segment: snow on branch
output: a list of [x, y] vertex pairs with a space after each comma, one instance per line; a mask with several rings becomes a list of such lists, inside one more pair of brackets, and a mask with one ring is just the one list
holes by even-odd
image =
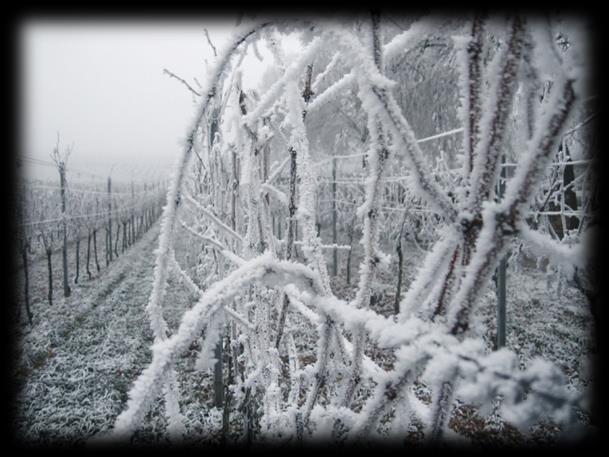
[[383, 46], [383, 54], [386, 65], [395, 59], [399, 55], [404, 53], [411, 49], [414, 43], [423, 40], [426, 35], [438, 28], [439, 22], [437, 19], [429, 17], [425, 17], [413, 23], [408, 29], [392, 38], [393, 39]]
[[261, 187], [261, 191], [265, 194], [270, 194], [278, 201], [284, 206], [287, 207], [288, 205], [288, 196], [283, 192], [278, 189], [274, 186], [266, 183], [262, 183], [260, 187]]
[[209, 218], [219, 228], [224, 232], [236, 240], [240, 243], [243, 243], [243, 238], [237, 233], [223, 222], [208, 209], [202, 206], [202, 205], [189, 195], [185, 194], [184, 196], [186, 200], [194, 206], [203, 214]]
[[200, 239], [211, 245], [216, 248], [220, 251], [222, 251], [226, 248], [220, 242], [212, 238], [203, 235], [191, 227], [181, 220], [180, 221], [180, 225], [190, 233]]
[[273, 182], [278, 178], [285, 167], [290, 161], [290, 157], [288, 156], [278, 165], [272, 169], [266, 181], [263, 185], [272, 185]]
[[370, 89], [361, 92], [365, 97], [368, 113], [376, 113], [393, 134], [399, 145], [403, 148], [401, 151], [411, 165], [417, 192], [431, 204], [436, 207], [450, 220], [454, 220], [457, 214], [450, 200], [440, 188], [436, 182], [430, 179], [432, 175], [423, 161], [423, 156], [411, 127], [404, 117], [390, 90], [394, 83], [382, 76], [369, 56], [362, 47], [359, 41], [342, 31], [332, 30], [332, 34], [344, 50], [359, 72], [358, 84], [370, 85]]
[[501, 158], [502, 144], [507, 130], [506, 126], [517, 85], [517, 75], [524, 42], [524, 24], [521, 18], [515, 17], [509, 27], [509, 35], [504, 46], [495, 57], [488, 70], [488, 78], [491, 82], [491, 86], [488, 91], [487, 104], [483, 107], [484, 111], [479, 121], [479, 126], [475, 123], [470, 127], [475, 130], [479, 129], [478, 138], [472, 136], [470, 141], [474, 141], [472, 152], [473, 169], [471, 173], [469, 195], [470, 201], [468, 205], [469, 210], [476, 214], [480, 211], [481, 202], [487, 199], [495, 183]]
[[[471, 34], [469, 38], [454, 37], [460, 64], [459, 80], [462, 98], [461, 116], [466, 134], [463, 138], [464, 154], [463, 174], [467, 182], [472, 171], [474, 152], [480, 138], [480, 124], [483, 87], [482, 62], [482, 37], [484, 29], [484, 15], [476, 14], [473, 20]], [[464, 195], [460, 198], [465, 201]]]
[[534, 194], [534, 190], [545, 172], [560, 139], [559, 134], [566, 122], [576, 99], [576, 95], [573, 86], [574, 80], [563, 78], [556, 83], [544, 117], [539, 121], [535, 134], [531, 140], [526, 153], [519, 162], [513, 178], [508, 181], [504, 198], [501, 209], [510, 214], [522, 213]]
[[[149, 310], [155, 337], [152, 360], [131, 387], [127, 407], [115, 420], [114, 435], [131, 435], [142, 423], [157, 397], [164, 392], [170, 431], [181, 434], [175, 365], [207, 328], [197, 366], [210, 369], [216, 362], [213, 349], [221, 338], [230, 339], [228, 387], [249, 434], [259, 428], [263, 439], [303, 440], [303, 435], [321, 436], [325, 426], [335, 439], [363, 440], [386, 428], [406, 429], [416, 420], [430, 439], [441, 439], [456, 398], [487, 409], [500, 396], [504, 419], [522, 425], [549, 416], [561, 424], [572, 422], [579, 397], [568, 392], [556, 368], [538, 361], [519, 371], [514, 353], [503, 350], [486, 355], [483, 341], [466, 338], [470, 319], [498, 261], [518, 234], [540, 254], [569, 269], [584, 267], [582, 246], [567, 247], [532, 229], [524, 221], [575, 99], [572, 80], [558, 78], [532, 135], [501, 200], [494, 202], [492, 193], [514, 94], [525, 36], [519, 17], [513, 20], [502, 47], [487, 70], [489, 98], [482, 104], [482, 44], [484, 20], [476, 15], [471, 37], [461, 41], [461, 91], [466, 100], [464, 127], [418, 140], [393, 95], [396, 83], [383, 76], [383, 64], [410, 48], [436, 24], [426, 17], [382, 47], [379, 14], [372, 14], [372, 33], [364, 40], [343, 28], [311, 28], [310, 42], [261, 97], [240, 91], [241, 70], [233, 68], [228, 89], [222, 86], [230, 60], [239, 46], [263, 27], [258, 25], [224, 52], [205, 90], [201, 106], [166, 197]], [[349, 302], [333, 295], [324, 249], [352, 249], [348, 245], [323, 244], [320, 235], [320, 186], [316, 174], [320, 164], [312, 164], [305, 120], [350, 88], [354, 86], [367, 122], [368, 140], [365, 182], [352, 175], [343, 181], [364, 184], [351, 204], [361, 201], [357, 214], [362, 221], [363, 254], [354, 301]], [[377, 266], [384, 257], [378, 244], [385, 229], [378, 220], [385, 198], [396, 201], [388, 186], [406, 180], [408, 199], [397, 199], [406, 209], [425, 200], [434, 208], [427, 209], [432, 224], [445, 223], [445, 227], [430, 229], [429, 252], [400, 304], [400, 315], [387, 317], [369, 308]], [[214, 272], [196, 272], [207, 284], [212, 277], [221, 278], [204, 290], [179, 266], [173, 251], [176, 222], [192, 235], [212, 246]], [[419, 144], [462, 132], [471, 155], [460, 177], [445, 165], [431, 169]], [[161, 309], [168, 271], [173, 271], [197, 301], [183, 316], [176, 332], [169, 337]], [[316, 88], [340, 61], [349, 71], [309, 103], [315, 55], [330, 44], [335, 55], [313, 84]], [[293, 337], [299, 334], [301, 319], [292, 321], [286, 310], [304, 316], [307, 330], [318, 333], [315, 354], [301, 367]], [[197, 220], [209, 220], [208, 231], [223, 234], [217, 239], [190, 226], [176, 214], [184, 200]], [[199, 170], [187, 168], [192, 149], [210, 135], [214, 137], [202, 158]], [[392, 367], [385, 369], [365, 353], [368, 344], [393, 355]], [[383, 177], [395, 156], [404, 157], [408, 176]], [[217, 117], [210, 110], [212, 99], [225, 93], [226, 112]], [[431, 390], [431, 405], [426, 405], [414, 393], [421, 382]], [[197, 199], [185, 191], [184, 176], [199, 172], [191, 184], [197, 189]], [[277, 179], [290, 161], [289, 196], [283, 191], [286, 181]], [[294, 245], [301, 245], [305, 263], [292, 262]], [[218, 252], [237, 266], [231, 273], [216, 256]], [[274, 151], [273, 135], [282, 135], [286, 132], [280, 151]], [[240, 256], [226, 249], [233, 239], [240, 244]], [[284, 156], [287, 148], [289, 155], [269, 171], [269, 160]], [[286, 260], [277, 260], [280, 244], [287, 245]], [[362, 157], [360, 148], [335, 158]], [[223, 332], [226, 319], [230, 319], [230, 332]], [[240, 93], [230, 93], [235, 79]], [[354, 397], [362, 409], [350, 407]], [[296, 242], [296, 218], [301, 241]], [[288, 222], [282, 238], [287, 206]], [[230, 135], [223, 129], [230, 122]], [[472, 226], [476, 236], [467, 236]]]
[[168, 265], [170, 245], [172, 241], [175, 228], [175, 222], [180, 201], [182, 185], [188, 163], [192, 154], [196, 135], [203, 118], [209, 107], [211, 101], [216, 94], [217, 88], [233, 52], [250, 37], [269, 24], [263, 24], [257, 25], [248, 31], [239, 35], [223, 52], [207, 84], [207, 89], [201, 92], [206, 95], [203, 99], [187, 138], [186, 143], [176, 167], [167, 192], [167, 204], [164, 209], [161, 221], [161, 228], [159, 238], [159, 247], [154, 272], [153, 287], [147, 309], [150, 316], [152, 328], [156, 338], [166, 338], [167, 325], [162, 315], [160, 304], [165, 293], [167, 269]]
[[553, 92], [553, 97], [547, 114], [538, 124], [536, 132], [529, 144], [528, 150], [520, 161], [514, 177], [508, 183], [504, 198], [501, 202], [488, 204], [484, 209], [482, 215], [482, 227], [475, 246], [475, 251], [469, 264], [466, 269], [462, 285], [452, 301], [450, 323], [453, 334], [463, 334], [469, 326], [469, 316], [474, 302], [482, 290], [500, 257], [507, 248], [507, 237], [516, 235], [530, 200], [535, 191], [559, 140], [558, 134], [565, 123], [575, 100], [575, 95], [571, 80], [563, 80]]
[[202, 294], [201, 289], [196, 285], [192, 279], [181, 267], [175, 257], [175, 253], [173, 251], [171, 257], [171, 264], [173, 269], [184, 282], [192, 294], [198, 297]]
[[300, 55], [298, 59], [287, 69], [280, 79], [275, 82], [262, 97], [254, 109], [244, 116], [243, 122], [251, 129], [255, 129], [255, 124], [259, 118], [263, 116], [279, 98], [288, 83], [295, 80], [302, 75], [303, 70], [312, 59], [315, 53], [322, 47], [323, 40], [317, 36]]
[[[173, 267], [181, 279], [182, 278], [188, 288], [198, 299], [205, 293], [194, 283], [192, 279], [181, 267], [174, 256], [172, 263]], [[222, 308], [228, 316], [241, 325], [248, 331], [254, 331], [255, 329], [254, 325], [238, 312], [229, 307], [229, 305], [226, 305]], [[242, 265], [245, 261], [241, 258], [237, 265]]]
[[114, 430], [115, 436], [130, 435], [140, 425], [152, 402], [158, 395], [179, 356], [185, 352], [193, 341], [199, 336], [210, 315], [224, 303], [232, 298], [248, 285], [255, 282], [268, 287], [279, 287], [288, 283], [293, 283], [316, 294], [323, 290], [318, 276], [305, 266], [286, 261], [280, 261], [272, 257], [269, 252], [247, 262], [205, 291], [193, 308], [185, 312], [179, 327], [175, 334], [165, 340], [157, 341], [153, 347], [153, 357], [151, 363], [140, 375], [130, 391], [126, 410], [121, 413], [116, 420]]
[[[209, 79], [205, 88], [201, 91], [203, 95], [200, 106], [188, 135], [181, 155], [176, 165], [167, 193], [167, 203], [162, 213], [157, 256], [154, 271], [153, 285], [148, 304], [146, 308], [155, 340], [160, 343], [167, 338], [168, 327], [164, 318], [161, 305], [166, 291], [168, 269], [178, 209], [180, 203], [183, 183], [194, 146], [197, 133], [216, 93], [227, 66], [235, 50], [252, 36], [269, 24], [258, 24], [251, 29], [237, 36], [233, 42], [226, 47]], [[169, 430], [172, 435], [180, 436], [183, 430], [182, 419], [179, 413], [176, 377], [174, 370], [170, 368], [163, 378], [165, 394], [165, 408], [169, 423]]]
[[547, 257], [553, 265], [565, 267], [567, 275], [571, 276], [576, 268], [585, 268], [585, 261], [584, 250], [581, 245], [569, 246], [553, 239], [553, 238], [536, 230], [531, 229], [525, 221], [521, 221], [518, 225], [519, 236], [528, 243], [535, 251], [540, 256]]
[[417, 272], [415, 280], [410, 286], [406, 294], [400, 303], [400, 320], [404, 320], [420, 310], [423, 303], [430, 292], [436, 279], [440, 276], [440, 272], [446, 267], [450, 259], [450, 251], [454, 249], [458, 241], [457, 232], [451, 225], [440, 237], [426, 257], [424, 263]]
[[340, 59], [340, 53], [335, 53], [326, 67], [323, 72], [319, 73], [311, 85], [311, 88], [313, 91], [317, 91], [318, 87], [321, 83], [326, 77], [335, 67]]
[[[360, 275], [355, 297], [351, 305], [356, 308], [368, 307], [372, 291], [372, 286], [381, 257], [379, 242], [378, 214], [377, 209], [379, 205], [380, 183], [389, 153], [386, 143], [386, 134], [374, 111], [367, 111], [368, 129], [371, 141], [369, 147], [367, 170], [368, 174], [366, 180], [364, 201], [355, 213], [364, 219], [361, 243], [364, 248], [364, 255], [360, 264]], [[351, 371], [341, 406], [348, 407], [361, 378], [362, 358], [366, 340], [363, 325], [354, 328], [354, 354], [351, 365]], [[382, 57], [380, 27], [380, 15], [373, 13], [371, 17], [371, 52], [378, 70], [382, 70]], [[370, 89], [360, 84], [359, 96], [365, 109], [370, 110], [366, 103], [366, 97], [363, 92]]]
[[344, 90], [352, 86], [355, 82], [355, 75], [352, 73], [348, 73], [342, 77], [336, 82], [326, 89], [312, 100], [307, 106], [307, 111], [310, 115], [314, 115], [320, 108], [337, 98]]
[[180, 225], [190, 233], [217, 249], [225, 258], [236, 265], [241, 265], [244, 261], [242, 258], [230, 251], [223, 245], [218, 241], [214, 239], [207, 236], [201, 234], [192, 228], [182, 221], [180, 221]]

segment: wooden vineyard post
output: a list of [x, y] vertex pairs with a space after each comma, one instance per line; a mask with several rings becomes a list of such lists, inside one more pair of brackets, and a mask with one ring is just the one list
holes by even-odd
[[[497, 310], [497, 325], [496, 348], [499, 349], [505, 346], [506, 342], [506, 283], [507, 261], [507, 256], [510, 254], [506, 254], [501, 260], [495, 272], [496, 276]], [[505, 191], [506, 171], [506, 167], [502, 166], [499, 180], [497, 186], [497, 190], [498, 198], [502, 198]], [[505, 156], [502, 157], [502, 165], [505, 164]]]
[[64, 297], [69, 297], [71, 293], [68, 277], [67, 252], [67, 235], [66, 212], [65, 178], [65, 161], [59, 161], [58, 164], [60, 179], [61, 206], [62, 214], [62, 231], [63, 239], [62, 256], [63, 278], [63, 283]]

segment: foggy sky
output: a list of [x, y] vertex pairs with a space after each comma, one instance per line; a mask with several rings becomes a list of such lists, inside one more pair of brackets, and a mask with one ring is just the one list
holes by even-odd
[[[162, 73], [165, 67], [198, 89], [193, 76], [203, 83], [206, 72], [205, 58], [211, 65], [213, 52], [205, 37], [205, 27], [217, 49], [231, 37], [236, 21], [228, 17], [221, 21], [217, 19], [188, 22], [113, 23], [109, 22], [27, 22], [20, 31], [21, 81], [21, 147], [19, 153], [49, 162], [49, 155], [56, 143], [56, 135], [60, 133], [60, 151], [73, 142], [74, 148], [68, 162], [68, 170], [75, 179], [97, 179], [88, 175], [75, 176], [78, 169], [106, 177], [114, 164], [113, 179], [167, 179], [196, 110], [193, 96], [180, 82]], [[58, 173], [50, 167], [25, 163], [26, 176], [38, 178], [54, 178]], [[256, 79], [261, 71], [254, 63], [249, 74], [244, 72], [244, 78]]]

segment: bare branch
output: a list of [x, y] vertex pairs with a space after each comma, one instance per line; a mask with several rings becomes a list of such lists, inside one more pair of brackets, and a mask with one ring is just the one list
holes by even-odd
[[170, 71], [165, 68], [164, 67], [163, 72], [163, 73], [178, 80], [179, 81], [187, 87], [187, 89], [195, 95], [199, 97], [202, 95], [194, 89], [182, 78], [176, 75]]
[[213, 51], [214, 55], [214, 57], [217, 57], [217, 52], [216, 48], [213, 44], [208, 33], [208, 32], [207, 28], [203, 28], [204, 33], [206, 38], [209, 45]]

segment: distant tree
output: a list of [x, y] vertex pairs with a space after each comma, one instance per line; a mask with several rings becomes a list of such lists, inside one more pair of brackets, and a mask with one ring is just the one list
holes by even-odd
[[60, 137], [58, 132], [57, 137], [57, 143], [51, 154], [52, 159], [56, 165], [58, 170], [60, 179], [61, 205], [62, 229], [63, 242], [62, 251], [63, 285], [64, 297], [69, 297], [71, 293], [71, 289], [69, 284], [68, 269], [68, 260], [67, 253], [68, 235], [66, 205], [66, 189], [67, 185], [66, 180], [66, 167], [67, 161], [73, 149], [73, 145], [66, 148], [62, 154], [59, 148]]

